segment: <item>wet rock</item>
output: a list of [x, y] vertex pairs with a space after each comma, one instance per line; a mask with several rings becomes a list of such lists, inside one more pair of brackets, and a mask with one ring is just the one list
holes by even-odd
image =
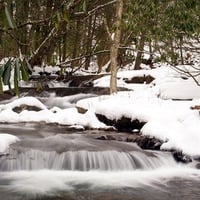
[[143, 76], [139, 76], [133, 77], [130, 79], [125, 79], [123, 80], [127, 83], [144, 83], [148, 84], [152, 82], [154, 79], [155, 78], [150, 75], [146, 75], [148, 76], [145, 75]]
[[34, 111], [38, 111], [42, 110], [42, 109], [36, 106], [32, 106], [24, 104], [22, 104], [22, 105], [14, 107], [12, 110], [17, 113], [21, 113], [23, 110]]
[[[37, 88], [33, 87], [20, 87], [20, 94], [24, 93], [27, 96], [35, 96], [46, 97], [46, 94], [53, 93], [57, 96], [63, 97], [64, 96], [75, 95], [81, 93], [87, 94], [104, 95], [109, 94], [110, 90], [107, 86], [107, 88], [101, 87], [64, 87], [46, 88], [41, 88], [41, 90], [37, 90]], [[119, 88], [118, 87], [119, 91], [123, 91], [128, 90], [123, 88]]]
[[98, 137], [95, 139], [102, 140], [116, 140], [116, 138], [114, 136], [110, 135], [102, 135]]
[[104, 76], [104, 74], [96, 74], [94, 75], [84, 75], [80, 76], [82, 75], [77, 76], [79, 75], [75, 76], [76, 75], [72, 76], [68, 76], [68, 78], [64, 81], [69, 82], [69, 86], [72, 87], [92, 87], [93, 85], [93, 81], [96, 79], [100, 78]]
[[0, 101], [3, 101], [11, 99], [14, 95], [13, 95], [9, 92], [8, 91], [4, 92], [4, 93], [0, 95]]
[[88, 110], [82, 107], [76, 106], [78, 113], [85, 114]]
[[200, 169], [200, 163], [197, 163], [195, 167], [198, 169]]
[[172, 154], [174, 158], [177, 162], [187, 163], [192, 162], [192, 159], [187, 155], [186, 155], [179, 151], [175, 151], [173, 152], [172, 153]]
[[199, 162], [200, 162], [200, 156], [194, 156], [193, 159]]
[[106, 125], [115, 127], [118, 131], [133, 132], [131, 131], [136, 129], [139, 130], [144, 126], [145, 122], [142, 122], [136, 119], [134, 120], [130, 120], [132, 119], [125, 117], [120, 118], [122, 119], [115, 120], [111, 120], [109, 119], [105, 116], [100, 114], [96, 114], [96, 115], [99, 120], [100, 121], [106, 124]]
[[163, 142], [161, 140], [154, 138], [156, 137], [152, 137], [139, 135], [138, 136], [133, 138], [128, 137], [126, 141], [129, 142], [134, 142], [143, 149], [158, 150], [160, 150], [160, 146], [161, 146]]

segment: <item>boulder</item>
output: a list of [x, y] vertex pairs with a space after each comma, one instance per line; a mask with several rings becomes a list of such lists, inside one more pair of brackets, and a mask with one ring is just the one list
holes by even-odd
[[131, 131], [137, 129], [139, 130], [144, 126], [145, 122], [142, 122], [137, 119], [133, 120], [129, 118], [125, 117], [120, 118], [122, 119], [115, 120], [117, 119], [112, 120], [107, 118], [106, 116], [99, 114], [96, 113], [96, 115], [99, 120], [100, 121], [106, 124], [106, 125], [115, 127], [118, 131], [131, 132], [133, 132]]
[[138, 135], [138, 136], [134, 138], [132, 137], [130, 138], [129, 136], [126, 141], [129, 142], [134, 142], [143, 149], [158, 150], [160, 150], [160, 146], [162, 145], [163, 141], [160, 140], [155, 138], [155, 137], [144, 136], [142, 135]]
[[155, 78], [150, 75], [146, 75], [148, 76], [145, 75], [143, 76], [139, 76], [133, 77], [130, 79], [126, 79], [128, 78], [124, 79], [125, 82], [129, 84], [130, 83], [140, 83], [140, 84], [144, 83], [148, 84], [152, 82], [154, 79]]
[[21, 106], [17, 106], [12, 109], [14, 112], [19, 113], [20, 113], [24, 110], [33, 111], [37, 111], [37, 112], [41, 110], [42, 110], [42, 109], [36, 106], [32, 106], [24, 104], [19, 105]]
[[192, 162], [192, 158], [191, 160], [190, 156], [184, 154], [183, 152], [179, 151], [175, 151], [173, 152], [172, 153], [172, 154], [174, 158], [177, 162], [187, 163]]
[[88, 110], [82, 107], [76, 106], [78, 113], [83, 114], [85, 114]]
[[198, 169], [200, 169], [200, 163], [197, 163], [195, 167]]

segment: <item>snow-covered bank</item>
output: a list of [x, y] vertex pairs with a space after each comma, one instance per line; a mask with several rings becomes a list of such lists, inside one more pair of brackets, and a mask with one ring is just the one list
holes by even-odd
[[142, 134], [152, 136], [165, 141], [165, 142], [160, 148], [169, 150], [174, 149], [181, 150], [185, 153], [191, 155], [200, 155], [200, 134], [199, 136], [200, 128], [200, 119], [199, 112], [191, 109], [191, 106], [198, 104], [200, 104], [200, 101], [197, 100], [193, 101], [181, 101], [163, 100], [156, 97], [150, 96], [145, 98], [137, 96], [134, 92], [125, 92], [115, 95], [111, 96], [107, 96], [96, 98], [90, 99], [90, 101], [82, 100], [78, 102], [78, 106], [90, 109], [92, 104], [93, 106], [94, 112], [105, 116], [109, 119], [113, 120], [117, 120], [123, 117], [129, 118], [132, 120], [138, 119], [139, 121], [146, 122], [141, 131]]
[[[98, 128], [105, 129], [109, 127], [97, 119], [96, 114], [101, 114], [112, 120], [117, 120], [125, 117], [134, 120], [136, 119], [146, 123], [140, 131], [144, 135], [153, 136], [164, 141], [164, 143], [160, 148], [168, 150], [174, 149], [182, 151], [186, 154], [193, 156], [200, 156], [200, 116], [199, 111], [190, 108], [200, 104], [200, 90], [190, 78], [186, 80], [182, 79], [182, 75], [174, 71], [169, 66], [164, 66], [152, 70], [126, 71], [120, 71], [118, 74], [119, 87], [125, 87], [133, 90], [119, 93], [114, 95], [103, 95], [95, 97], [90, 97], [80, 100], [75, 104], [70, 104], [70, 98], [67, 97], [59, 98], [55, 96], [50, 96], [45, 105], [37, 99], [33, 97], [26, 97], [14, 100], [10, 103], [0, 105], [0, 122], [12, 123], [23, 122], [36, 122], [55, 123], [82, 128]], [[139, 84], [127, 83], [126, 80], [138, 76], [147, 76], [150, 75], [155, 79], [149, 84]], [[109, 75], [94, 81], [94, 86], [108, 86]], [[78, 112], [75, 106], [87, 109], [86, 113], [82, 114]], [[49, 102], [55, 107], [49, 107]], [[16, 113], [16, 107], [20, 108]], [[30, 106], [32, 109], [25, 109]], [[33, 109], [33, 106], [39, 109]], [[69, 104], [71, 106], [65, 106]]]
[[[200, 116], [198, 110], [193, 110], [190, 108], [196, 105], [200, 105], [200, 89], [192, 79], [192, 78], [183, 79], [184, 75], [177, 72], [168, 66], [163, 66], [152, 70], [124, 71], [118, 73], [118, 82], [120, 86], [123, 86], [133, 90], [133, 92], [120, 92], [116, 95], [99, 97], [88, 100], [82, 100], [78, 102], [78, 106], [83, 108], [96, 110], [93, 112], [106, 116], [106, 118], [113, 120], [117, 120], [123, 117], [129, 118], [132, 120], [138, 120], [146, 123], [140, 131], [144, 135], [153, 136], [166, 142], [160, 148], [168, 150], [174, 149], [183, 151], [183, 153], [195, 156], [200, 154], [200, 134], [199, 136], [200, 128]], [[156, 79], [151, 84], [128, 84], [123, 80], [139, 76], [147, 76], [150, 75]], [[94, 81], [96, 86], [109, 86], [108, 77], [104, 77], [99, 80]]]
[[[39, 104], [37, 99], [33, 97], [18, 99], [9, 104], [1, 105], [0, 120], [2, 122], [37, 122], [56, 123], [64, 125], [78, 125], [83, 127], [96, 128], [108, 128], [105, 124], [99, 122], [94, 113], [105, 115], [108, 119], [119, 119], [124, 116], [133, 120], [137, 119], [146, 123], [141, 131], [141, 134], [154, 136], [166, 142], [160, 147], [163, 149], [176, 149], [181, 150], [185, 153], [191, 155], [200, 155], [200, 149], [199, 145], [200, 141], [200, 118], [198, 110], [192, 110], [190, 107], [200, 103], [200, 100], [188, 101], [181, 101], [163, 100], [155, 96], [149, 92], [146, 93], [146, 97], [137, 95], [137, 93], [131, 92], [120, 92], [116, 95], [109, 95], [80, 100], [76, 105], [88, 109], [88, 111], [84, 114], [79, 114], [76, 108], [72, 108], [62, 109], [55, 107], [48, 109], [40, 102]], [[14, 110], [13, 112], [14, 105], [20, 106], [19, 102], [23, 105], [27, 104], [27, 99], [31, 105], [30, 101], [35, 102], [42, 110], [38, 111], [28, 110], [23, 110], [17, 114]]]

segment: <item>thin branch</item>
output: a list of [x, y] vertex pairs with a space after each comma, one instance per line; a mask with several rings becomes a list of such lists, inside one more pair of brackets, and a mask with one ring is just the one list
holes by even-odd
[[182, 73], [189, 77], [191, 77], [198, 86], [200, 86], [200, 84], [196, 77], [198, 77], [200, 74], [200, 72], [198, 72], [198, 73], [194, 75], [190, 72], [180, 68], [174, 65], [171, 65], [171, 68], [180, 73]]
[[45, 39], [35, 51], [32, 56], [32, 57], [38, 53], [39, 51], [48, 40], [55, 34], [56, 34], [56, 28], [54, 27], [49, 34]]
[[97, 7], [90, 11], [88, 11], [88, 16], [87, 17], [93, 14], [94, 13], [98, 10], [110, 5], [116, 3], [117, 1], [118, 0], [115, 0], [111, 1], [107, 3], [97, 6]]
[[107, 53], [111, 51], [109, 50], [103, 50], [101, 51], [100, 51], [88, 54], [89, 55], [83, 55], [79, 57], [74, 58], [60, 63], [55, 66], [60, 66], [65, 65], [74, 61], [80, 60], [85, 58], [100, 54]]
[[39, 24], [47, 22], [52, 18], [50, 17], [45, 19], [39, 20], [28, 21], [22, 24], [17, 25], [17, 28], [23, 28], [23, 27], [28, 25]]
[[[11, 39], [12, 38], [18, 45], [24, 46], [28, 46], [31, 44], [29, 43], [24, 43], [22, 42], [16, 37], [7, 30], [3, 29], [3, 32], [9, 35]], [[1, 28], [0, 31], [2, 31]]]
[[197, 79], [193, 76], [191, 74], [190, 78], [191, 77], [197, 85], [198, 86], [200, 86], [200, 84]]

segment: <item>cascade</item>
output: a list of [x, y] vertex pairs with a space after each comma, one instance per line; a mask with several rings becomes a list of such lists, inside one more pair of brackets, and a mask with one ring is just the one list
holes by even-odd
[[[82, 134], [72, 133], [68, 134], [65, 130], [59, 132], [51, 129], [39, 130], [31, 129], [18, 132], [19, 141], [11, 144], [5, 151], [0, 153], [0, 199], [11, 200], [29, 200], [38, 199], [42, 200], [71, 199], [93, 199], [97, 200], [120, 199], [128, 200], [133, 199], [143, 199], [168, 200], [169, 198], [178, 200], [199, 199], [199, 183], [200, 171], [189, 165], [177, 164], [170, 152], [150, 151], [140, 149], [136, 144], [109, 140], [109, 141], [96, 140], [97, 135], [93, 134]], [[179, 196], [181, 192], [186, 196]], [[15, 126], [11, 131], [16, 131]]]
[[20, 149], [20, 151], [10, 148], [6, 155], [2, 155], [0, 158], [0, 171], [30, 170], [50, 169], [57, 170], [76, 170], [80, 171], [99, 170], [106, 170], [110, 171], [117, 170], [125, 170], [148, 169], [154, 169], [165, 166], [175, 166], [176, 164], [170, 154], [164, 154], [161, 152], [157, 152], [146, 154], [141, 151], [119, 151], [115, 150], [95, 151], [82, 150], [74, 151], [68, 151], [60, 153], [53, 151], [44, 151], [36, 149]]

